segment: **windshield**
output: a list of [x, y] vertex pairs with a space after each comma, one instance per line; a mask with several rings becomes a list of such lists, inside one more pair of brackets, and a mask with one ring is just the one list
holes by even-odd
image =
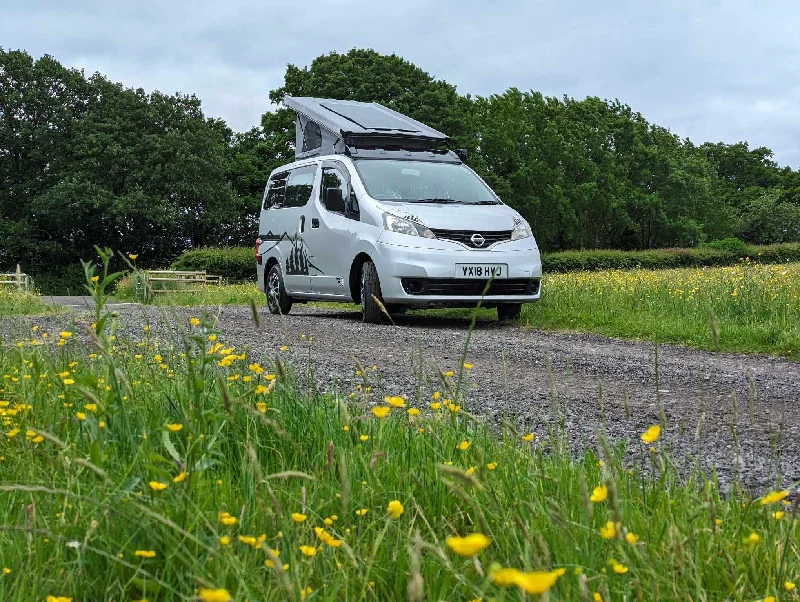
[[470, 170], [463, 165], [418, 161], [361, 159], [355, 161], [355, 165], [370, 196], [377, 200], [386, 201], [479, 204], [497, 204], [497, 199], [490, 189]]

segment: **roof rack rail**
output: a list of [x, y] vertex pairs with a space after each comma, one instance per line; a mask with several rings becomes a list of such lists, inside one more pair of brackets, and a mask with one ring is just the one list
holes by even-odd
[[361, 156], [375, 156], [375, 150], [380, 154], [402, 152], [409, 153], [422, 152], [442, 159], [460, 161], [456, 153], [446, 150], [445, 146], [449, 139], [446, 135], [396, 111], [375, 103], [305, 97], [293, 97], [288, 95], [283, 98], [283, 104], [296, 112], [296, 137], [295, 154], [297, 159], [326, 154], [341, 154]]

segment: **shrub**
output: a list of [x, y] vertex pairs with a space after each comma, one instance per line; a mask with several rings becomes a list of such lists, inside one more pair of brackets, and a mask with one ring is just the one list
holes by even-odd
[[713, 241], [703, 246], [710, 248], [724, 251], [728, 253], [742, 256], [749, 254], [750, 247], [745, 242], [738, 238], [734, 237], [729, 237], [727, 238]]
[[204, 247], [185, 252], [173, 262], [170, 269], [181, 270], [205, 270], [208, 274], [219, 275], [229, 282], [235, 282], [254, 281], [256, 277], [255, 263], [253, 249], [249, 247], [226, 247], [222, 248]]

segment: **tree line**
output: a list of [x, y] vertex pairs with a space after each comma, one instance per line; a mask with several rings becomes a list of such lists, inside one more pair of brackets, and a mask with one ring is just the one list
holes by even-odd
[[691, 246], [730, 236], [756, 244], [800, 241], [800, 172], [776, 164], [769, 148], [750, 148], [746, 142], [694, 144], [649, 121], [619, 100], [556, 98], [514, 88], [490, 97], [465, 96], [401, 57], [359, 49], [317, 57], [308, 67], [287, 66], [283, 86], [271, 92], [260, 125], [246, 132], [233, 132], [222, 120], [206, 117], [196, 96], [129, 89], [97, 73], [89, 76], [46, 55], [36, 60], [25, 52], [0, 50], [0, 270], [20, 263], [32, 274], [57, 272], [93, 255], [94, 244], [137, 253], [144, 265], [164, 265], [186, 249], [210, 245], [250, 245], [255, 237], [261, 196], [270, 170], [293, 159], [294, 114], [278, 105], [284, 94], [380, 102], [450, 135], [456, 147], [468, 148], [468, 162], [504, 200], [529, 220], [542, 250], [611, 248], [626, 249]]

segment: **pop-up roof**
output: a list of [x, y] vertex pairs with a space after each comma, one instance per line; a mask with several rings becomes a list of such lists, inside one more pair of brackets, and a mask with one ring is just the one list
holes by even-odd
[[359, 149], [377, 149], [416, 151], [429, 151], [438, 148], [448, 140], [447, 136], [417, 121], [379, 104], [340, 100], [284, 96], [283, 103], [297, 112], [296, 127], [296, 157], [300, 158], [323, 154], [340, 154], [348, 152], [355, 152]]

